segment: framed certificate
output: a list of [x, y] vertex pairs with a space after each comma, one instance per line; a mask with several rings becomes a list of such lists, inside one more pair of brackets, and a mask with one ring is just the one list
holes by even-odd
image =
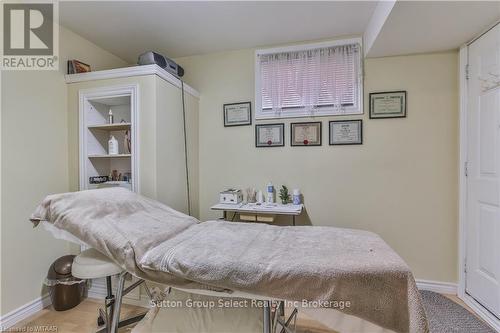
[[329, 145], [351, 145], [362, 144], [363, 139], [362, 136], [362, 120], [361, 119], [357, 120], [329, 121]]
[[399, 118], [406, 117], [407, 111], [407, 95], [406, 91], [396, 91], [392, 92], [385, 92], [369, 93], [370, 109], [369, 116], [371, 119], [392, 118]]
[[284, 146], [284, 123], [276, 123], [274, 124], [260, 124], [255, 126], [256, 143], [256, 147], [275, 147]]
[[239, 103], [223, 104], [224, 127], [236, 126], [251, 125], [252, 121], [251, 114], [251, 102], [244, 102], [243, 103]]
[[302, 123], [290, 123], [291, 141], [291, 146], [321, 146], [322, 142], [321, 140], [322, 136], [321, 134], [322, 124], [321, 122], [306, 122]]

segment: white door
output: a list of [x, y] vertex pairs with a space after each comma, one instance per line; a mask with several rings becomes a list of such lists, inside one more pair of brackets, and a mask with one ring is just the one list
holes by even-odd
[[500, 25], [498, 25], [469, 46], [469, 63], [467, 129], [467, 160], [467, 255], [466, 292], [474, 298], [492, 313], [500, 319]]

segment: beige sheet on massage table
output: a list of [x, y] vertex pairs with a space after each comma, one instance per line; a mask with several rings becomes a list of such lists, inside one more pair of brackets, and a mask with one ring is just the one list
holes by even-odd
[[31, 219], [36, 224], [43, 220], [52, 223], [57, 228], [68, 232], [113, 260], [124, 269], [138, 277], [179, 288], [221, 291], [239, 291], [271, 298], [293, 301], [315, 301], [332, 302], [342, 300], [351, 302], [352, 306], [341, 311], [347, 314], [357, 316], [381, 326], [403, 332], [428, 332], [427, 323], [420, 296], [410, 270], [401, 258], [377, 235], [366, 231], [328, 227], [279, 227], [253, 223], [239, 224], [221, 221], [201, 222], [155, 201], [121, 188], [111, 188], [50, 195], [38, 206]]

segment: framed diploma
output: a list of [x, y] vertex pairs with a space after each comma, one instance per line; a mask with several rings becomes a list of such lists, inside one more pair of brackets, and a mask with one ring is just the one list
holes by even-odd
[[284, 123], [276, 123], [274, 124], [260, 124], [255, 126], [256, 143], [256, 147], [275, 147], [284, 146]]
[[393, 92], [383, 92], [371, 93], [369, 94], [370, 106], [370, 110], [369, 115], [370, 119], [393, 118], [399, 118], [406, 117], [407, 111], [407, 91], [395, 91]]
[[361, 119], [357, 120], [329, 121], [329, 145], [349, 145], [362, 144], [363, 139], [362, 136], [362, 120]]
[[239, 103], [223, 104], [224, 127], [236, 126], [251, 125], [252, 122], [251, 117], [251, 102], [245, 102], [243, 103]]
[[291, 146], [321, 146], [322, 142], [321, 140], [322, 134], [321, 136], [322, 122], [306, 122], [302, 123], [290, 123], [291, 135]]

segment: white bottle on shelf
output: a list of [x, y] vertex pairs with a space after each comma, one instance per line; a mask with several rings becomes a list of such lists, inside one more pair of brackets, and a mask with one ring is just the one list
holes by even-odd
[[274, 188], [272, 182], [269, 182], [267, 185], [267, 203], [270, 204], [274, 203]]
[[260, 189], [257, 193], [257, 203], [259, 204], [263, 204], [264, 200], [263, 192]]
[[112, 134], [108, 142], [108, 154], [111, 155], [118, 155], [118, 142], [114, 136]]
[[298, 189], [294, 189], [293, 192], [293, 203], [294, 205], [298, 205], [301, 204], [301, 199], [300, 190]]
[[111, 109], [109, 109], [108, 116], [108, 122], [109, 124], [113, 124], [114, 122], [114, 118], [113, 113]]

